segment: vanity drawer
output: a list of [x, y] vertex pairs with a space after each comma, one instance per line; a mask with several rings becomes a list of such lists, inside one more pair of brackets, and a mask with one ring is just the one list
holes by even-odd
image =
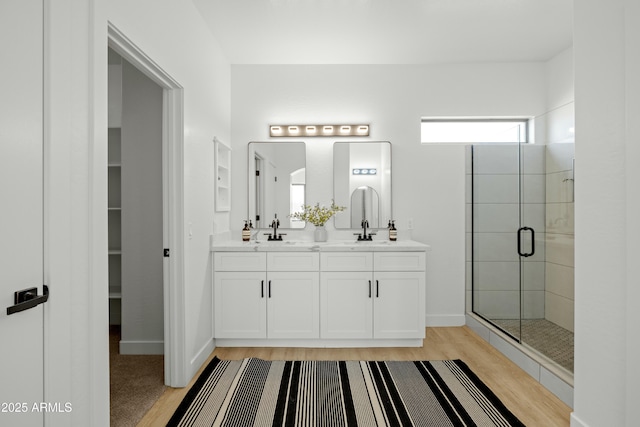
[[267, 252], [267, 271], [319, 271], [319, 253], [315, 252]]
[[424, 271], [426, 268], [426, 252], [374, 252], [374, 267], [375, 271]]
[[373, 267], [373, 254], [370, 252], [325, 252], [321, 254], [321, 265], [322, 271], [372, 271]]
[[215, 271], [265, 271], [267, 263], [266, 260], [266, 253], [256, 252], [214, 252], [214, 267]]

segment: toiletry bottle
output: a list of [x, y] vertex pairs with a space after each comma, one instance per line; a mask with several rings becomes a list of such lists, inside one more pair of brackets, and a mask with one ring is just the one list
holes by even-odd
[[245, 221], [244, 227], [242, 230], [242, 240], [246, 242], [250, 241], [251, 236], [251, 232], [249, 226], [248, 221]]
[[389, 240], [392, 241], [396, 241], [397, 239], [397, 230], [395, 226], [395, 221], [390, 221], [389, 236]]

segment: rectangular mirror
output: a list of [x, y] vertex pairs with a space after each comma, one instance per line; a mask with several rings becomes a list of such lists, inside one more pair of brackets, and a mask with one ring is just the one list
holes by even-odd
[[305, 222], [288, 217], [292, 212], [300, 210], [306, 199], [306, 147], [304, 142], [300, 141], [285, 142], [249, 142], [248, 147], [248, 218], [252, 221], [255, 228], [268, 228], [275, 217], [280, 220], [280, 228], [305, 228]]
[[334, 200], [337, 205], [347, 207], [346, 214], [334, 216], [334, 222], [336, 229], [360, 229], [363, 218], [367, 220], [370, 228], [385, 228], [392, 217], [391, 154], [391, 142], [335, 142], [333, 146], [333, 160]]

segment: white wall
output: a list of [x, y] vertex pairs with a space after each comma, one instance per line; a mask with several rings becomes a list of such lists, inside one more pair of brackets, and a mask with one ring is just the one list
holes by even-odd
[[47, 1], [45, 43], [48, 53], [46, 57], [45, 140], [46, 211], [47, 225], [45, 279], [50, 285], [51, 297], [46, 309], [45, 400], [51, 402], [73, 402], [73, 412], [66, 414], [46, 414], [48, 426], [77, 425], [108, 426], [109, 410], [107, 280], [107, 159], [107, 20], [111, 21], [184, 88], [185, 162], [185, 225], [193, 223], [193, 239], [186, 237], [185, 305], [189, 315], [184, 332], [188, 346], [185, 357], [193, 372], [198, 366], [197, 352], [212, 338], [211, 275], [209, 261], [209, 236], [213, 231], [212, 217], [223, 227], [228, 220], [225, 214], [213, 216], [213, 135], [229, 141], [230, 103], [229, 66], [192, 3], [187, 0], [138, 1], [74, 0]]
[[576, 322], [574, 411], [571, 426], [637, 425], [640, 396], [640, 319], [637, 307], [640, 296], [638, 286], [640, 252], [638, 248], [640, 205], [640, 195], [638, 191], [640, 155], [637, 116], [640, 112], [640, 7], [637, 1], [619, 0], [590, 0], [574, 2], [575, 98], [576, 112], [576, 187], [575, 318]]
[[120, 0], [107, 2], [106, 18], [184, 88], [184, 168], [185, 272], [184, 276], [186, 320], [185, 328], [186, 342], [186, 359], [190, 364], [192, 374], [198, 369], [212, 342], [212, 281], [209, 251], [209, 236], [217, 229], [226, 229], [228, 222], [228, 213], [216, 214], [214, 210], [213, 171], [214, 135], [226, 142], [229, 138], [230, 103], [229, 66], [217, 42], [211, 35], [197, 10], [190, 1], [135, 1]]
[[122, 206], [121, 216], [122, 232], [122, 299], [121, 303], [122, 325], [120, 347], [121, 354], [164, 354], [163, 255], [163, 209], [162, 162], [163, 158], [162, 141], [162, 89], [128, 62], [123, 60], [122, 67], [122, 113], [121, 146], [122, 180], [121, 184]]
[[[231, 215], [234, 220], [231, 226], [238, 238], [242, 219], [246, 217], [247, 143], [252, 140], [268, 140], [268, 125], [272, 123], [371, 123], [370, 141], [392, 141], [394, 207], [396, 223], [401, 231], [407, 229], [409, 220], [414, 220], [413, 238], [433, 246], [428, 255], [427, 290], [427, 325], [464, 325], [465, 247], [465, 159], [463, 146], [425, 146], [420, 143], [420, 117], [426, 116], [535, 116], [544, 112], [546, 88], [543, 63], [506, 63], [502, 64], [468, 64], [417, 66], [413, 65], [383, 66], [316, 65], [282, 66], [232, 65], [232, 91], [233, 201]], [[332, 196], [332, 143], [338, 138], [309, 138], [307, 142], [307, 203], [330, 203]]]

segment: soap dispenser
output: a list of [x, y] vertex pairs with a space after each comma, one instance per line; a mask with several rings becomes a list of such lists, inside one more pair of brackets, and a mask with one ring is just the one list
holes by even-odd
[[397, 239], [397, 230], [395, 226], [395, 221], [390, 221], [389, 224], [388, 229], [389, 227], [389, 240], [392, 241], [396, 241]]
[[245, 220], [244, 228], [242, 230], [242, 240], [246, 242], [250, 241], [251, 235], [250, 227], [248, 221]]

